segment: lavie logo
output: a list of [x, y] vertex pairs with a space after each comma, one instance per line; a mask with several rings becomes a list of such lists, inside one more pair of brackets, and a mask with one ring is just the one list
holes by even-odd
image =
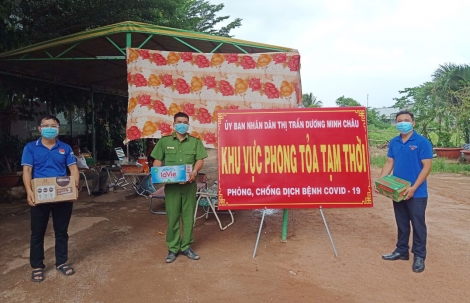
[[176, 173], [175, 171], [162, 171], [160, 175], [163, 178], [175, 178], [177, 174]]

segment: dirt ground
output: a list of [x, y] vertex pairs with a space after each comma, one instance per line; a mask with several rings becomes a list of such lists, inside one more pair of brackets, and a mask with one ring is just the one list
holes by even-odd
[[[335, 258], [319, 209], [289, 210], [288, 242], [281, 244], [282, 211], [275, 211], [266, 216], [256, 257], [252, 257], [262, 212], [256, 211], [236, 211], [234, 224], [224, 231], [220, 231], [214, 216], [196, 221], [194, 250], [202, 257], [198, 262], [180, 255], [172, 265], [164, 262], [167, 251], [165, 243], [166, 216], [150, 214], [147, 200], [142, 197], [124, 198], [129, 192], [118, 190], [97, 198], [88, 196], [83, 190], [75, 206], [70, 228], [69, 263], [77, 270], [73, 276], [66, 277], [54, 270], [54, 242], [51, 224], [48, 229], [46, 240], [46, 270], [44, 283], [30, 282], [29, 251], [29, 208], [24, 200], [0, 205], [0, 302], [325, 302], [395, 302], [470, 302], [470, 177], [452, 174], [437, 174], [429, 177], [430, 195], [427, 212], [428, 236], [428, 253], [425, 272], [418, 274], [411, 272], [412, 261], [383, 261], [380, 255], [393, 251], [397, 239], [391, 200], [374, 193], [374, 207], [366, 209], [325, 209], [324, 212], [339, 256]], [[204, 169], [212, 181], [216, 178], [216, 158], [213, 150]], [[373, 179], [378, 176], [380, 170], [376, 168], [371, 170]], [[221, 220], [226, 223], [229, 217], [222, 213]], [[163, 203], [158, 201], [157, 208], [161, 208]]]

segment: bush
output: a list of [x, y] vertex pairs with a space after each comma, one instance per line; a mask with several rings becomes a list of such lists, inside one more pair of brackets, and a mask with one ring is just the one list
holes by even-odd
[[17, 136], [14, 136], [6, 134], [2, 134], [0, 137], [0, 174], [13, 174], [22, 167], [20, 162], [25, 144], [25, 141]]

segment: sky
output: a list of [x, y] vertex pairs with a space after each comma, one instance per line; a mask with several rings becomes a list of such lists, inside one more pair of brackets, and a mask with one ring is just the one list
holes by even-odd
[[470, 0], [464, 0], [287, 0], [212, 0], [211, 3], [224, 3], [225, 7], [219, 15], [230, 15], [232, 20], [237, 17], [243, 19], [241, 27], [230, 32], [235, 38], [297, 49], [301, 56], [302, 93], [311, 93], [323, 102], [323, 106], [336, 106], [335, 100], [342, 96], [354, 99], [365, 106], [376, 108], [394, 106], [394, 99], [401, 96], [399, 91], [409, 87], [415, 87], [432, 80], [432, 74], [442, 64], [449, 62], [457, 64], [470, 64], [470, 19], [467, 15], [470, 11]]

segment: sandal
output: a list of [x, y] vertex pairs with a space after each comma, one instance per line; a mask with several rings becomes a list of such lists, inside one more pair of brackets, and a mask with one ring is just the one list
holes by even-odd
[[40, 282], [44, 281], [44, 269], [37, 269], [32, 271], [31, 280], [34, 282]]
[[[60, 271], [63, 275], [69, 276], [74, 274], [75, 272], [71, 266], [67, 264], [63, 264], [56, 267], [56, 270]], [[71, 271], [71, 272], [68, 271], [72, 270]]]

